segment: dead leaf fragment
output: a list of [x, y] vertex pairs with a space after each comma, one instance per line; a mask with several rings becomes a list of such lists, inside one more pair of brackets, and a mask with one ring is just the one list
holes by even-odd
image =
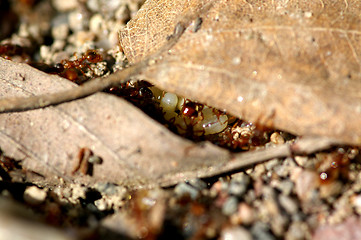
[[[319, 135], [337, 139], [348, 144], [361, 145], [361, 128], [359, 127], [361, 116], [361, 3], [357, 0], [318, 1], [320, 0], [303, 1], [299, 0], [291, 1], [286, 0], [278, 1], [265, 0], [257, 1], [220, 0], [214, 2], [213, 8], [199, 17], [200, 21], [194, 21], [172, 49], [166, 53], [152, 66], [147, 68], [141, 76], [164, 89], [227, 111], [241, 118], [290, 132], [299, 135]], [[167, 38], [172, 32], [179, 18], [187, 11], [198, 11], [206, 3], [213, 2], [197, 0], [184, 2], [179, 0], [169, 1], [147, 1], [134, 19], [128, 23], [127, 27], [121, 34], [121, 44], [129, 60], [134, 63], [140, 61], [163, 45]]]
[[[87, 98], [53, 107], [18, 113], [5, 113], [0, 115], [0, 146], [7, 155], [16, 159], [23, 159], [22, 164], [24, 168], [44, 176], [48, 182], [57, 182], [59, 177], [71, 181], [88, 182], [103, 181], [128, 184], [136, 186], [156, 184], [159, 178], [165, 174], [175, 174], [185, 170], [190, 171], [201, 167], [223, 162], [229, 159], [229, 153], [210, 144], [196, 144], [175, 135], [124, 100], [105, 93], [99, 93]], [[55, 76], [51, 76], [38, 71], [25, 64], [20, 64], [0, 59], [0, 97], [15, 96], [26, 96], [54, 92], [75, 87], [71, 82]], [[96, 155], [104, 159], [102, 164], [94, 166], [93, 177], [71, 174], [77, 162], [78, 154], [82, 147], [88, 147]]]

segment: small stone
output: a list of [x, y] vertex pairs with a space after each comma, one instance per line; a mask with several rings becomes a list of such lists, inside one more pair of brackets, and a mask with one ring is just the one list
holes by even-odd
[[287, 213], [291, 214], [295, 214], [298, 210], [298, 205], [296, 201], [290, 197], [282, 194], [279, 197], [279, 201], [280, 205], [284, 208]]
[[220, 194], [220, 193], [222, 189], [222, 185], [221, 181], [218, 181], [214, 183], [210, 189], [210, 196], [215, 197], [219, 194]]
[[105, 21], [104, 20], [100, 14], [96, 14], [90, 18], [89, 27], [90, 31], [94, 32], [95, 33], [101, 33], [105, 25]]
[[319, 185], [318, 176], [315, 172], [310, 171], [301, 169], [302, 168], [296, 168], [292, 170], [291, 175], [291, 180], [294, 181], [295, 185], [295, 191], [299, 198], [303, 201], [308, 201], [312, 199], [313, 195], [313, 191], [316, 190]]
[[94, 33], [90, 32], [83, 31], [79, 31], [69, 36], [68, 41], [75, 46], [72, 49], [72, 47], [68, 45], [69, 49], [68, 48], [65, 50], [69, 51], [72, 51], [71, 54], [74, 52], [78, 52], [80, 53], [85, 52], [89, 49], [93, 49], [95, 48], [94, 41], [95, 37]]
[[290, 195], [292, 192], [294, 188], [294, 183], [292, 181], [288, 180], [283, 180], [285, 181], [281, 181], [274, 187], [277, 189], [281, 191], [282, 193], [282, 194], [286, 195]]
[[55, 8], [59, 11], [62, 12], [69, 11], [75, 9], [78, 5], [78, 1], [76, 0], [65, 0], [67, 1], [61, 0], [52, 0], [52, 3]]
[[189, 180], [189, 184], [196, 188], [196, 189], [201, 190], [205, 189], [207, 188], [207, 184], [205, 182], [198, 178], [194, 179]]
[[237, 211], [238, 207], [238, 199], [235, 197], [230, 196], [224, 203], [222, 207], [222, 211], [225, 215], [229, 216], [233, 214]]
[[113, 1], [105, 0], [87, 0], [86, 3], [88, 8], [93, 11], [96, 12], [100, 12], [103, 14], [108, 14], [114, 12], [114, 10], [119, 8], [124, 1], [122, 0], [111, 0]]
[[174, 193], [179, 196], [182, 196], [186, 194], [190, 194], [189, 195], [194, 201], [199, 195], [199, 190], [198, 190], [192, 186], [183, 182], [175, 186]]
[[220, 240], [252, 240], [252, 236], [245, 228], [238, 226], [234, 226], [232, 227], [226, 228], [222, 230]]
[[32, 186], [27, 188], [26, 189], [24, 193], [24, 200], [28, 203], [33, 205], [37, 205], [43, 203], [47, 195], [46, 191], [35, 186]]
[[252, 226], [251, 231], [253, 238], [253, 239], [258, 240], [274, 240], [275, 238], [269, 231], [269, 226], [265, 223], [261, 222], [257, 222]]
[[344, 240], [348, 240], [361, 239], [361, 221], [357, 218], [353, 216], [352, 216], [339, 224], [329, 224], [320, 226], [315, 230], [314, 234], [313, 239], [324, 240], [337, 240], [341, 239]]
[[250, 206], [246, 203], [240, 203], [238, 207], [238, 213], [237, 213], [239, 218], [241, 222], [241, 224], [245, 224], [246, 225], [251, 224], [254, 220], [254, 212], [251, 206]]
[[275, 132], [271, 134], [270, 139], [272, 143], [277, 144], [284, 144], [285, 142], [284, 138], [279, 134], [281, 133]]
[[107, 183], [101, 182], [99, 182], [95, 184], [94, 188], [103, 194], [112, 195], [117, 193], [118, 192], [126, 192], [126, 189], [124, 187], [120, 187], [112, 183], [106, 182]]
[[264, 164], [259, 164], [255, 166], [253, 171], [252, 174], [249, 174], [254, 178], [260, 178], [264, 175], [265, 175], [266, 170]]
[[125, 24], [127, 20], [131, 18], [130, 13], [130, 12], [129, 8], [125, 5], [121, 6], [120, 6], [115, 13], [115, 17], [117, 20], [118, 21], [124, 24]]
[[250, 182], [251, 178], [246, 173], [242, 172], [238, 173], [232, 175], [232, 180], [239, 182], [243, 184], [248, 185]]
[[56, 51], [63, 50], [66, 44], [67, 43], [63, 40], [55, 40], [52, 45], [52, 49]]
[[304, 156], [295, 156], [294, 159], [297, 164], [302, 167], [304, 167], [307, 162], [308, 162], [309, 158]]
[[279, 160], [276, 158], [277, 159], [273, 159], [271, 160], [266, 162], [265, 165], [266, 170], [269, 171], [273, 169], [273, 168], [279, 164]]
[[41, 58], [45, 60], [46, 62], [46, 60], [50, 60], [52, 56], [51, 48], [48, 46], [42, 45], [40, 48], [40, 54]]
[[231, 181], [230, 185], [229, 186], [228, 193], [235, 196], [240, 197], [245, 193], [247, 189], [247, 185], [243, 184], [241, 183], [243, 182]]
[[75, 32], [84, 30], [87, 24], [87, 20], [85, 16], [81, 12], [77, 11], [72, 11], [68, 16], [68, 20], [70, 29]]
[[86, 194], [87, 188], [83, 186], [76, 184], [72, 184], [72, 194], [70, 199], [68, 200], [73, 203], [78, 203], [79, 199], [86, 199]]
[[108, 205], [105, 199], [103, 198], [96, 200], [94, 203], [96, 207], [97, 207], [99, 211], [103, 211], [107, 210], [109, 206]]
[[297, 240], [310, 239], [308, 226], [307, 225], [306, 223], [298, 222], [292, 222], [287, 232], [286, 231], [285, 239], [292, 240]]
[[272, 232], [275, 236], [279, 237], [283, 236], [287, 228], [287, 226], [289, 222], [289, 217], [285, 215], [279, 214], [278, 214], [274, 216], [273, 217], [270, 222]]
[[359, 193], [358, 195], [354, 195], [350, 197], [350, 201], [353, 206], [354, 206], [355, 210], [358, 214], [361, 214], [361, 196]]
[[64, 24], [60, 24], [56, 26], [53, 27], [51, 31], [54, 38], [54, 39], [59, 40], [64, 40], [68, 37], [69, 31], [69, 27], [65, 22]]

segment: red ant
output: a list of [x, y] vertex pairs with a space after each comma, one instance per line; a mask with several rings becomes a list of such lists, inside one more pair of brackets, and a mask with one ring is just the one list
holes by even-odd
[[3, 181], [10, 181], [12, 177], [11, 177], [10, 173], [13, 171], [18, 170], [22, 170], [22, 167], [20, 161], [16, 160], [5, 155], [4, 154], [2, 150], [0, 148], [0, 177], [1, 177]]
[[[241, 120], [237, 119], [235, 123], [231, 126], [229, 126], [221, 133], [217, 136], [213, 136], [212, 140], [218, 145], [220, 146], [229, 148], [234, 151], [244, 150], [248, 150], [252, 147], [259, 146], [266, 143], [269, 139], [264, 135], [270, 131], [268, 131], [253, 125], [252, 123], [248, 123]], [[235, 117], [230, 117], [231, 119]]]
[[74, 60], [62, 60], [61, 63], [54, 65], [57, 70], [59, 75], [69, 80], [78, 84], [80, 84], [88, 80], [88, 78], [85, 73], [84, 70], [90, 70], [93, 76], [95, 74], [94, 70], [90, 67], [90, 64], [94, 63], [94, 64], [99, 62], [103, 60], [103, 57], [95, 50], [88, 50], [88, 51], [79, 58], [78, 58]]
[[128, 82], [122, 84], [116, 87], [113, 87], [105, 91], [112, 94], [113, 94], [117, 96], [122, 97], [139, 107], [143, 106], [146, 102], [151, 102], [152, 100], [153, 94], [149, 87], [153, 86], [149, 83], [145, 81], [141, 81], [133, 82], [128, 81]]
[[348, 179], [349, 167], [351, 159], [347, 156], [352, 149], [346, 149], [341, 148], [336, 151], [326, 154], [317, 154], [317, 158], [321, 161], [316, 164], [316, 168], [318, 169], [319, 175], [319, 182], [322, 184], [329, 184], [338, 180], [343, 179]]
[[184, 124], [177, 123], [175, 118], [172, 119], [168, 122], [174, 126], [177, 132], [185, 137], [195, 140], [200, 140], [199, 138], [204, 135], [204, 131], [197, 135], [194, 129], [194, 126], [204, 119], [204, 117], [202, 111], [204, 107], [204, 105], [199, 103], [194, 102], [188, 99], [185, 99], [182, 107], [179, 114], [182, 119], [183, 119], [184, 123]]
[[153, 85], [148, 82], [141, 80], [142, 81], [130, 82], [131, 81], [118, 85], [120, 86], [112, 87], [104, 92], [106, 92], [123, 98], [134, 105], [139, 108], [151, 117], [156, 120], [160, 122], [164, 123], [164, 119], [161, 117], [163, 116], [161, 110], [158, 108], [156, 106], [153, 99], [153, 93], [150, 89]]
[[11, 60], [12, 60], [12, 57], [16, 56], [20, 56], [22, 61], [24, 62], [28, 62], [30, 61], [30, 57], [26, 52], [25, 48], [22, 47], [16, 44], [0, 44], [0, 56], [6, 59]]

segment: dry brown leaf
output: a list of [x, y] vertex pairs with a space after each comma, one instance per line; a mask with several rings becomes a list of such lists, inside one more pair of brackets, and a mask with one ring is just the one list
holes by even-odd
[[[7, 156], [22, 160], [22, 164], [28, 175], [26, 180], [43, 182], [47, 184], [59, 184], [61, 178], [69, 182], [73, 181], [87, 184], [101, 181], [122, 184], [131, 187], [136, 187], [157, 185], [168, 186], [189, 179], [199, 177], [209, 177], [233, 171], [274, 158], [286, 157], [298, 153], [307, 154], [327, 148], [336, 143], [327, 139], [302, 139], [293, 145], [285, 144], [276, 147], [239, 154], [232, 154], [209, 143], [196, 144], [175, 135], [130, 104], [122, 99], [105, 93], [98, 93], [89, 97], [76, 101], [48, 108], [16, 113], [6, 113], [0, 114], [0, 146]], [[67, 80], [40, 72], [25, 64], [14, 63], [0, 58], [0, 97], [17, 96], [27, 96], [55, 92], [76, 87]], [[103, 159], [103, 164], [95, 165], [92, 177], [73, 172], [78, 163], [78, 152], [84, 147], [91, 149], [95, 154]]]
[[[28, 170], [36, 172], [44, 176], [47, 182], [58, 182], [58, 176], [67, 180], [85, 183], [99, 181], [105, 181], [139, 186], [156, 183], [164, 175], [177, 174], [182, 171], [189, 171], [203, 167], [223, 163], [230, 158], [229, 153], [210, 144], [196, 144], [175, 135], [124, 100], [105, 93], [98, 93], [87, 98], [53, 107], [18, 113], [8, 113], [0, 115], [0, 146], [7, 155], [19, 159], [23, 159], [22, 165]], [[35, 94], [55, 92], [76, 86], [70, 82], [55, 76], [51, 76], [34, 69], [27, 65], [15, 63], [6, 60], [0, 59], [0, 81], [1, 97], [14, 96], [28, 96]], [[77, 154], [82, 147], [87, 147], [103, 159], [103, 164], [95, 165], [93, 177], [85, 177], [78, 173], [73, 176], [72, 172], [77, 163]]]
[[[361, 111], [361, 0], [283, 0], [279, 1], [265, 0], [222, 0], [215, 1], [213, 8], [191, 24], [175, 46], [153, 65], [143, 72], [142, 76], [162, 88], [221, 109], [247, 120], [285, 130], [298, 135], [315, 135], [335, 138], [345, 143], [361, 145], [361, 130], [360, 126]], [[129, 60], [134, 63], [140, 61], [163, 45], [181, 16], [190, 9], [197, 12], [205, 3], [214, 2], [204, 0], [183, 1], [179, 0], [168, 1], [164, 0], [154, 1], [148, 0], [133, 20], [129, 22], [125, 31], [121, 33], [121, 44]]]

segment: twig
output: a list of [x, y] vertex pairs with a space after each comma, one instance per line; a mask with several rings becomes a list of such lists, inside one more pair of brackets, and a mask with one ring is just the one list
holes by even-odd
[[233, 156], [232, 160], [229, 161], [220, 165], [207, 166], [196, 171], [183, 172], [176, 174], [171, 174], [166, 176], [159, 180], [160, 185], [163, 187], [168, 187], [183, 181], [195, 178], [208, 178], [237, 171], [272, 159], [289, 157], [300, 154], [309, 154], [327, 149], [339, 143], [338, 141], [323, 137], [304, 137], [306, 138], [301, 138], [294, 143], [287, 143], [277, 146], [258, 150], [235, 154]]
[[176, 44], [188, 25], [201, 14], [209, 10], [213, 4], [213, 1], [203, 7], [201, 11], [195, 12], [191, 10], [181, 18], [176, 26], [172, 35], [167, 37], [167, 41], [159, 50], [142, 61], [131, 66], [123, 70], [114, 73], [104, 78], [95, 78], [79, 87], [52, 94], [46, 94], [29, 97], [17, 97], [0, 99], [0, 113], [25, 111], [28, 110], [36, 109], [58, 104], [86, 97], [93, 94], [104, 90], [112, 86], [118, 85], [127, 81], [132, 77], [136, 75], [149, 66], [155, 64], [162, 53], [166, 52]]

